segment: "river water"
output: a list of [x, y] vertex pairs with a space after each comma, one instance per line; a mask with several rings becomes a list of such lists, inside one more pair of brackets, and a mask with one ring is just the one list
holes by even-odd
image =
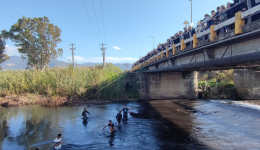
[[[62, 149], [73, 149], [77, 150], [90, 149], [125, 149], [134, 150], [147, 149], [151, 150], [162, 149], [199, 149], [222, 149], [229, 150], [240, 149], [245, 150], [250, 149], [260, 149], [260, 112], [259, 101], [241, 102], [237, 102], [210, 100], [157, 100], [153, 101], [130, 101], [120, 104], [114, 103], [99, 105], [91, 105], [79, 107], [46, 108], [38, 106], [25, 106], [9, 108], [0, 108], [0, 149], [7, 150], [33, 150], [38, 147], [41, 150], [46, 150], [53, 149], [53, 141], [59, 133], [61, 133], [63, 142]], [[117, 113], [125, 104], [132, 112], [127, 122], [123, 122], [121, 128], [117, 125], [115, 117]], [[103, 127], [107, 124], [110, 119], [114, 122], [116, 130], [115, 134], [110, 134], [108, 128], [103, 131]], [[81, 114], [84, 107], [91, 113], [87, 122], [83, 122]]]

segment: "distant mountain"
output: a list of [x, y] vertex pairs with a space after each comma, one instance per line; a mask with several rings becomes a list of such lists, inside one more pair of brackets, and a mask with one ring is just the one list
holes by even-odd
[[[1, 64], [0, 65], [2, 69], [7, 70], [21, 70], [26, 68], [27, 66], [27, 60], [23, 60], [21, 57], [17, 56], [10, 56], [10, 59], [6, 61]], [[62, 61], [54, 60], [49, 63], [49, 67], [53, 68], [54, 67], [66, 67], [70, 64], [69, 63]], [[133, 64], [127, 63], [115, 63], [114, 65], [120, 68], [122, 69], [120, 70], [125, 70], [128, 68], [123, 64], [127, 64], [129, 65], [128, 69], [130, 69], [132, 65]], [[102, 63], [93, 63], [87, 62], [89, 63], [77, 64], [79, 66], [93, 66], [101, 64]]]

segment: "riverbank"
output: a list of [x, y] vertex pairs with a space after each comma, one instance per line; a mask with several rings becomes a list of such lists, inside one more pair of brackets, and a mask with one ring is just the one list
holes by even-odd
[[53, 107], [72, 106], [78, 106], [96, 104], [101, 104], [117, 102], [117, 100], [97, 99], [91, 99], [81, 98], [69, 99], [65, 97], [47, 97], [39, 95], [36, 95], [27, 94], [23, 95], [14, 95], [3, 97], [5, 98], [0, 97], [0, 107], [11, 107], [22, 106], [33, 105], [37, 105], [45, 107]]
[[[75, 106], [85, 104], [93, 104], [110, 102], [111, 100], [124, 99], [137, 99], [138, 97], [136, 76], [123, 71], [118, 67], [117, 67], [112, 64], [107, 64], [106, 69], [103, 69], [102, 66], [98, 65], [94, 67], [78, 67], [74, 68], [70, 66], [66, 68], [48, 68], [42, 71], [28, 70], [11, 71], [11, 70], [0, 72], [0, 107], [8, 107], [30, 105], [38, 105], [48, 107], [71, 106]], [[125, 86], [127, 82], [129, 86]]]

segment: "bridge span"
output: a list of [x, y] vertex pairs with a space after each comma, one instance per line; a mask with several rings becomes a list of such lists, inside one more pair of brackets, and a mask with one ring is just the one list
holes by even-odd
[[[164, 50], [149, 58], [145, 61], [135, 66], [131, 71], [135, 71], [142, 68], [143, 73], [139, 77], [140, 88], [139, 91], [140, 97], [144, 99], [156, 99], [179, 98], [197, 98], [198, 92], [198, 75], [197, 71], [224, 70], [231, 69], [235, 69], [234, 74], [234, 84], [238, 94], [239, 99], [260, 99], [260, 38], [260, 19], [252, 20], [254, 14], [259, 16], [260, 8], [260, 4], [243, 12], [237, 12], [234, 17], [228, 18], [223, 22], [217, 25], [211, 25], [209, 29], [203, 32], [195, 34], [190, 39], [182, 39], [179, 44], [173, 44]], [[234, 29], [226, 33], [218, 34], [221, 29], [234, 23]]]

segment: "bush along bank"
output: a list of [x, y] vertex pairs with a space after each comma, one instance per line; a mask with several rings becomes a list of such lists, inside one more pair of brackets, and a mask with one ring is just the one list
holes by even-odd
[[208, 72], [210, 71], [204, 72], [200, 72], [199, 75], [199, 80], [198, 84], [199, 90], [199, 98], [208, 99], [236, 99], [236, 90], [234, 86], [233, 75], [233, 70], [227, 70], [225, 71], [214, 71]]
[[[116, 67], [112, 64], [107, 64], [106, 69], [102, 69], [102, 66], [98, 65], [94, 67], [80, 67], [74, 68], [70, 66], [66, 68], [54, 68], [46, 69], [42, 71], [27, 70], [15, 71], [0, 71], [0, 106], [10, 106], [32, 104], [37, 104], [45, 106], [50, 106], [46, 104], [49, 104], [55, 106], [59, 106], [71, 104], [75, 103], [77, 104], [81, 103], [80, 101], [91, 101], [93, 102], [98, 100], [103, 101], [108, 101], [104, 99], [133, 98], [137, 98], [136, 88], [137, 86], [132, 75], [122, 71], [120, 68]], [[128, 81], [132, 83], [132, 88], [125, 90], [125, 80], [131, 79], [130, 81]], [[29, 95], [34, 98], [25, 98]]]

